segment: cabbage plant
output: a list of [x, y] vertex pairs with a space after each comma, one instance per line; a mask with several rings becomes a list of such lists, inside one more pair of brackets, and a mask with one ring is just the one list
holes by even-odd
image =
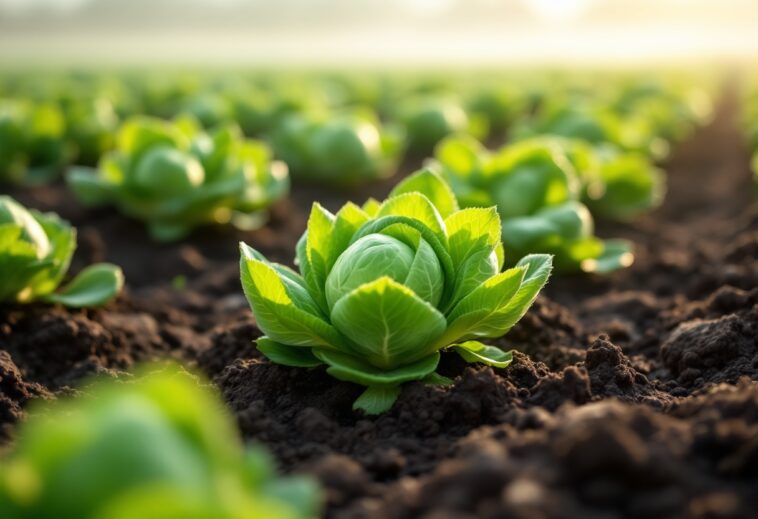
[[[453, 136], [443, 141], [436, 149], [434, 166], [440, 169], [464, 207], [471, 207], [495, 205], [502, 220], [502, 237], [506, 252], [506, 264], [515, 264], [522, 255], [535, 252], [555, 254], [555, 268], [564, 271], [607, 272], [630, 265], [633, 259], [630, 242], [622, 240], [601, 240], [595, 236], [593, 218], [585, 205], [581, 203], [582, 184], [569, 157], [554, 138], [537, 138], [518, 142], [491, 153], [473, 138], [466, 136]], [[582, 155], [577, 155], [574, 160], [583, 160]]]
[[105, 263], [93, 265], [85, 269], [66, 285], [60, 287], [76, 247], [76, 230], [54, 214], [45, 214], [32, 210], [28, 210], [8, 196], [0, 196], [0, 289], [0, 302], [12, 302], [25, 303], [36, 301], [59, 303], [71, 307], [85, 307], [101, 305], [116, 297], [123, 285], [123, 275], [119, 267]]
[[10, 519], [306, 519], [317, 517], [318, 493], [314, 483], [304, 478], [278, 478], [267, 454], [259, 448], [244, 448], [238, 438], [233, 421], [224, 410], [219, 398], [184, 372], [169, 367], [162, 372], [141, 376], [132, 382], [98, 382], [87, 388], [88, 396], [53, 403], [39, 409], [21, 426], [12, 452], [0, 461], [0, 516]]
[[304, 179], [322, 181], [332, 184], [350, 185], [391, 175], [394, 171], [402, 149], [402, 140], [396, 130], [382, 127], [377, 118], [369, 111], [357, 111], [352, 113], [333, 116], [328, 119], [301, 114], [288, 116], [273, 134], [272, 142], [277, 157], [287, 163], [293, 176]]
[[524, 315], [547, 280], [553, 264], [550, 255], [532, 255], [522, 258], [514, 267], [501, 273], [504, 257], [499, 219], [495, 207], [459, 209], [454, 194], [438, 175], [426, 169], [403, 180], [383, 203], [370, 199], [362, 208], [349, 202], [334, 215], [315, 202], [306, 229], [296, 248], [298, 272], [268, 261], [253, 249], [241, 243], [241, 277], [244, 290], [263, 335], [256, 346], [271, 362], [298, 367], [314, 367], [325, 363], [329, 375], [367, 387], [355, 402], [353, 407], [375, 415], [392, 407], [403, 383], [416, 380], [432, 383], [446, 380], [435, 373], [442, 351], [453, 351], [469, 361], [505, 368], [511, 361], [511, 353], [482, 343], [479, 339], [501, 337]]
[[135, 117], [125, 122], [118, 133], [116, 149], [102, 158], [97, 169], [75, 167], [66, 178], [70, 186], [82, 202], [89, 206], [114, 205], [127, 215], [145, 222], [152, 237], [160, 242], [181, 239], [199, 225], [231, 223], [240, 228], [252, 228], [262, 223], [266, 208], [289, 191], [288, 171], [283, 163], [271, 160], [270, 150], [264, 143], [244, 139], [236, 126], [227, 126], [208, 133], [201, 130], [192, 118], [183, 119], [173, 122], [144, 117]]

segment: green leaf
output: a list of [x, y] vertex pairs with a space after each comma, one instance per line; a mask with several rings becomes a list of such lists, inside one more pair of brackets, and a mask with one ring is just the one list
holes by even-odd
[[28, 284], [31, 290], [32, 298], [49, 294], [57, 288], [68, 270], [72, 257], [77, 245], [76, 232], [68, 223], [52, 213], [44, 214], [34, 211], [30, 212], [40, 224], [49, 240], [51, 252], [45, 259], [49, 263], [49, 267], [35, 276]]
[[504, 368], [511, 364], [513, 357], [512, 352], [507, 352], [495, 347], [486, 345], [476, 341], [467, 341], [462, 343], [451, 346], [466, 362], [480, 363], [499, 368]]
[[116, 265], [105, 263], [99, 263], [86, 268], [59, 292], [46, 295], [42, 299], [47, 302], [59, 303], [71, 307], [90, 307], [102, 305], [115, 298], [122, 289], [124, 281], [121, 269]]
[[316, 346], [330, 348], [342, 345], [344, 341], [335, 328], [318, 316], [298, 307], [288, 293], [284, 282], [276, 270], [263, 261], [246, 257], [242, 254], [240, 266], [243, 289], [251, 306], [259, 328], [274, 341], [293, 346]]
[[340, 380], [368, 386], [380, 385], [391, 386], [414, 380], [421, 380], [436, 370], [440, 357], [439, 352], [434, 352], [412, 363], [386, 370], [373, 366], [356, 356], [331, 350], [313, 349], [314, 355], [325, 363], [329, 365], [327, 372], [332, 376]]
[[497, 337], [503, 335], [511, 327], [506, 307], [522, 285], [526, 269], [522, 267], [517, 267], [505, 271], [487, 280], [459, 302], [448, 316], [449, 327], [437, 344], [438, 347], [444, 347], [459, 340], [480, 337]]
[[418, 247], [414, 258], [405, 280], [404, 279], [403, 284], [412, 290], [418, 296], [423, 300], [428, 302], [436, 307], [443, 294], [444, 288], [444, 276], [439, 262], [434, 251], [428, 243], [422, 238], [420, 238]]
[[331, 316], [332, 322], [338, 330], [354, 342], [352, 349], [355, 353], [377, 367], [391, 369], [404, 363], [413, 362], [426, 356], [433, 352], [432, 344], [445, 331], [446, 323], [444, 316], [435, 308], [415, 295], [413, 291], [388, 277], [383, 277], [361, 286], [339, 300], [334, 306]]
[[376, 415], [381, 414], [387, 411], [392, 407], [399, 396], [401, 391], [400, 387], [396, 386], [370, 386], [356, 399], [352, 406], [354, 410], [361, 410], [370, 415]]
[[382, 205], [377, 215], [377, 219], [386, 216], [403, 216], [417, 220], [423, 224], [435, 234], [443, 244], [447, 241], [444, 222], [440, 214], [430, 200], [422, 194], [417, 192], [411, 192], [398, 195], [387, 199]]
[[547, 282], [552, 270], [552, 256], [545, 254], [534, 254], [523, 257], [517, 264], [516, 267], [526, 267], [526, 271], [521, 285], [516, 293], [503, 310], [502, 315], [502, 325], [507, 330], [520, 320], [532, 304], [540, 291]]
[[487, 152], [485, 148], [474, 138], [466, 135], [457, 135], [448, 137], [440, 142], [435, 151], [435, 155], [440, 162], [447, 168], [461, 176], [469, 176], [475, 171], [479, 164], [480, 157], [486, 156]]
[[449, 386], [454, 384], [454, 380], [434, 372], [426, 376], [422, 381], [425, 384], [432, 385], [445, 386]]
[[323, 309], [327, 309], [324, 292], [324, 288], [327, 276], [329, 272], [332, 255], [332, 245], [331, 241], [334, 224], [335, 216], [317, 203], [313, 204], [307, 225], [307, 237], [305, 243], [305, 256], [307, 260], [307, 267], [303, 274], [311, 293]]
[[494, 276], [499, 273], [499, 260], [495, 252], [487, 248], [483, 248], [468, 257], [460, 267], [457, 272], [454, 288], [450, 297], [443, 308], [444, 314], [464, 297], [469, 294], [483, 283]]
[[486, 248], [491, 252], [501, 240], [501, 225], [499, 216], [495, 207], [487, 208], [469, 208], [458, 211], [449, 216], [444, 222], [447, 230], [450, 255], [456, 268], [460, 267], [469, 256]]
[[360, 228], [364, 224], [369, 220], [369, 216], [359, 207], [351, 202], [347, 202], [337, 213], [334, 221], [330, 238], [330, 252], [326, 268], [331, 269], [339, 256], [350, 244], [353, 236]]
[[267, 358], [271, 361], [277, 364], [293, 367], [308, 368], [319, 366], [323, 363], [312, 353], [310, 347], [300, 346], [289, 346], [281, 344], [265, 336], [257, 338], [256, 345], [257, 349]]
[[417, 192], [422, 194], [428, 198], [437, 209], [442, 218], [446, 218], [459, 209], [457, 200], [449, 185], [435, 172], [430, 169], [424, 169], [407, 177], [396, 185], [389, 195], [391, 197], [406, 193]]

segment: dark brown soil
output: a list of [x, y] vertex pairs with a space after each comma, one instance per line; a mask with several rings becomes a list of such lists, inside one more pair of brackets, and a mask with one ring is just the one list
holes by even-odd
[[735, 95], [728, 92], [715, 120], [678, 148], [667, 165], [670, 192], [662, 208], [629, 225], [599, 225], [602, 235], [630, 237], [637, 243], [637, 261], [631, 268], [608, 277], [556, 277], [525, 318], [498, 345], [519, 350], [511, 367], [502, 370], [464, 365], [451, 356], [443, 359], [442, 372], [456, 381], [449, 389], [409, 384], [392, 410], [376, 419], [359, 416], [350, 407], [361, 388], [332, 379], [320, 369], [305, 371], [273, 365], [258, 355], [251, 342], [259, 333], [239, 287], [237, 243], [241, 238], [278, 261], [289, 262], [314, 198], [333, 209], [346, 199], [385, 195], [392, 183], [383, 181], [356, 194], [331, 192], [314, 186], [296, 189], [291, 200], [277, 205], [268, 228], [246, 234], [219, 229], [202, 230], [181, 246], [151, 244], [141, 227], [108, 210], [85, 212], [61, 186], [12, 192], [27, 205], [58, 211], [81, 229], [75, 268], [94, 260], [110, 259], [124, 266], [129, 286], [119, 301], [101, 310], [73, 311], [37, 305], [0, 307], [0, 441], [8, 443], [28, 401], [68, 393], [85, 377], [98, 372], [123, 377], [137, 361], [176, 358], [195, 366], [210, 376], [237, 417], [242, 436], [270, 446], [284, 469], [316, 475], [327, 488], [329, 518], [468, 518], [757, 517], [758, 511], [758, 210], [751, 196], [748, 156], [737, 129]]

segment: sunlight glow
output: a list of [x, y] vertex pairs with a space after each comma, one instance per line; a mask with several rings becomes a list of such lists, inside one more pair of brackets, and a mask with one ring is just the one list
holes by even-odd
[[574, 20], [580, 17], [587, 9], [590, 6], [591, 0], [526, 0], [527, 4], [534, 13], [546, 21], [553, 22], [564, 22]]

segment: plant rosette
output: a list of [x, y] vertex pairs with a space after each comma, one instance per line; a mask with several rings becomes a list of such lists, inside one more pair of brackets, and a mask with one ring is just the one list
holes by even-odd
[[257, 340], [257, 348], [272, 362], [295, 367], [313, 367], [325, 364], [331, 376], [367, 387], [353, 405], [369, 414], [379, 414], [391, 408], [406, 381], [450, 382], [436, 373], [441, 351], [455, 351], [468, 362], [479, 362], [503, 369], [512, 361], [512, 353], [481, 343], [479, 339], [501, 337], [523, 316], [549, 277], [553, 259], [548, 255], [530, 255], [520, 260], [515, 267], [501, 272], [504, 258], [499, 217], [494, 207], [461, 209], [448, 185], [434, 171], [422, 170], [401, 181], [383, 203], [370, 199], [362, 208], [349, 202], [333, 215], [316, 202], [296, 251], [299, 272], [269, 261], [249, 246], [241, 244], [241, 277], [243, 288], [264, 337]]
[[286, 166], [280, 162], [271, 160], [270, 149], [261, 142], [244, 139], [236, 126], [227, 126], [208, 133], [203, 131], [192, 118], [183, 118], [172, 122], [146, 117], [136, 117], [127, 121], [118, 132], [115, 150], [103, 157], [97, 169], [77, 167], [71, 170], [67, 177], [68, 184], [84, 204], [90, 206], [114, 205], [127, 215], [145, 222], [152, 237], [159, 241], [179, 240], [200, 225], [229, 223], [241, 229], [253, 229], [265, 221], [265, 209], [289, 191], [289, 179]]
[[59, 287], [67, 271], [76, 246], [76, 230], [54, 214], [45, 214], [25, 208], [8, 196], [0, 196], [0, 286], [0, 301], [24, 303], [39, 301], [62, 304], [69, 307], [87, 307], [103, 305], [117, 296], [123, 286], [123, 273], [119, 267], [106, 263], [95, 264], [84, 269], [76, 277], [63, 287]]

